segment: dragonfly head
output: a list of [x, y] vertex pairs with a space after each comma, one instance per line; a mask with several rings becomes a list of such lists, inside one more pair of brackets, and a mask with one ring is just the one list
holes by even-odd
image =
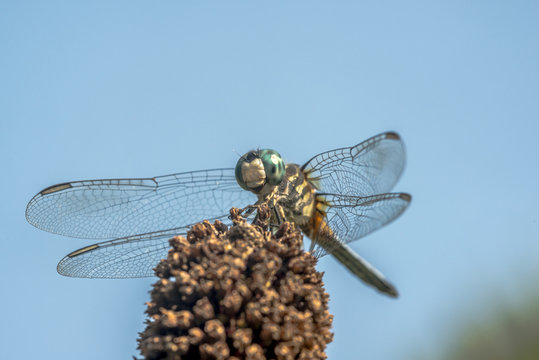
[[247, 153], [238, 160], [235, 170], [235, 176], [238, 183], [242, 188], [252, 192], [257, 193], [261, 191], [265, 184], [269, 184], [274, 186], [280, 184], [285, 174], [285, 165], [280, 155], [276, 151], [269, 149], [264, 150], [254, 150]]

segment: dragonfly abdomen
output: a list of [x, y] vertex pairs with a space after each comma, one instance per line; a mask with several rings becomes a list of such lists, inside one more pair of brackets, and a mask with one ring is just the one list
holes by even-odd
[[379, 291], [384, 293], [392, 297], [397, 297], [398, 293], [394, 286], [377, 270], [345, 244], [333, 231], [326, 222], [325, 213], [322, 209], [323, 201], [318, 201], [319, 206], [306, 227], [301, 229], [313, 242], [313, 244], [320, 246], [323, 250], [330, 254], [350, 271], [354, 275]]

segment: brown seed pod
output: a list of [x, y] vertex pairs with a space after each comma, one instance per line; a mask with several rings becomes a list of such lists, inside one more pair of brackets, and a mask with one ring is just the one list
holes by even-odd
[[325, 346], [334, 339], [331, 332], [332, 318], [328, 311], [328, 296], [323, 287], [322, 274], [315, 270], [316, 259], [303, 250], [301, 233], [290, 223], [285, 223], [273, 234], [267, 231], [268, 214], [263, 207], [254, 225], [247, 223], [236, 208], [230, 211], [234, 225], [229, 229], [217, 220], [214, 225], [207, 221], [194, 225], [186, 237], [176, 237], [170, 240], [171, 248], [167, 258], [156, 267], [156, 275], [160, 278], [154, 285], [146, 312], [149, 316], [146, 329], [140, 334], [139, 347], [144, 359], [234, 359], [326, 359]]

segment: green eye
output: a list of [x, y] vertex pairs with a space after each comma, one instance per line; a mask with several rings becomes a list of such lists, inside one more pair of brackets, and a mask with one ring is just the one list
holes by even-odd
[[269, 149], [265, 150], [260, 150], [260, 158], [263, 164], [267, 178], [268, 183], [272, 185], [276, 185], [280, 184], [284, 176], [285, 172], [285, 166], [280, 154], [273, 150]]

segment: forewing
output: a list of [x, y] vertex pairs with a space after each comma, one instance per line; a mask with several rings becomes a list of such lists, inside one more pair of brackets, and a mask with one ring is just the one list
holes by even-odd
[[[411, 195], [404, 193], [388, 193], [364, 197], [360, 197], [330, 194], [323, 195], [323, 202], [328, 203], [326, 222], [341, 243], [348, 243], [356, 240], [378, 229], [396, 219], [407, 207], [411, 200]], [[327, 243], [326, 250], [319, 246], [315, 250], [314, 254], [319, 257], [331, 252], [331, 247]]]
[[404, 168], [405, 162], [405, 156], [404, 145], [398, 134], [393, 132], [386, 132], [373, 137], [355, 146], [328, 151], [317, 155], [302, 166], [305, 174], [310, 181], [317, 187], [320, 192], [353, 196], [367, 196], [389, 192], [397, 182]]
[[240, 187], [236, 182], [233, 169], [215, 169], [174, 174], [150, 178], [128, 179], [112, 179], [79, 181], [55, 185], [41, 191], [29, 203], [26, 210], [27, 220], [33, 225], [45, 231], [78, 238], [110, 239], [180, 227], [207, 219], [211, 220], [228, 213], [231, 207], [243, 207], [256, 202], [256, 196]]

